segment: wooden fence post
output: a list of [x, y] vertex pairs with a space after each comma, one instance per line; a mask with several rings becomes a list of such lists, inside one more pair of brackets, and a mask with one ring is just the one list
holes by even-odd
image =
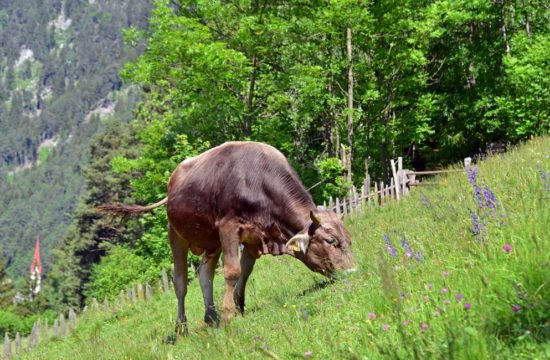
[[67, 332], [65, 318], [65, 316], [62, 312], [59, 316], [59, 320], [60, 336], [65, 337], [67, 336]]
[[382, 182], [381, 180], [379, 184], [380, 198], [380, 205], [383, 205], [385, 202], [384, 195], [385, 197], [385, 188], [383, 180]]
[[22, 352], [22, 348], [21, 337], [19, 332], [16, 333], [15, 342], [15, 353], [16, 355], [20, 355]]
[[76, 328], [76, 314], [73, 309], [74, 308], [70, 308], [68, 313], [69, 325], [71, 331], [74, 331]]
[[109, 305], [108, 299], [106, 298], [105, 297], [103, 304], [103, 310], [106, 312], [108, 312], [110, 308]]
[[376, 180], [374, 183], [374, 205], [375, 207], [378, 206], [378, 186]]
[[144, 300], [144, 298], [145, 298], [143, 285], [140, 283], [138, 283], [137, 288], [137, 296], [138, 300]]
[[119, 305], [120, 309], [124, 309], [123, 308], [125, 304], [125, 294], [124, 290], [121, 290], [120, 294], [119, 295]]
[[99, 305], [97, 299], [94, 297], [92, 300], [92, 308], [95, 312], [96, 311], [99, 309]]
[[144, 296], [145, 294], [145, 300], [150, 300], [152, 297], [152, 287], [148, 284], [150, 283], [146, 283], [145, 287], [145, 291]]
[[340, 202], [338, 196], [336, 199], [336, 213], [339, 217], [341, 216], [340, 207]]
[[7, 332], [6, 331], [4, 339], [3, 354], [3, 359], [7, 360], [11, 358], [11, 342]]
[[389, 195], [390, 199], [393, 199], [395, 197], [397, 200], [397, 192], [395, 190], [395, 183], [394, 178], [391, 178], [390, 180]]
[[168, 278], [167, 274], [166, 269], [162, 269], [162, 276], [163, 292], [167, 293], [169, 289]]
[[343, 213], [345, 217], [348, 213], [346, 198], [344, 195], [342, 202], [343, 206]]
[[53, 333], [55, 337], [59, 336], [59, 324], [58, 319], [55, 319], [54, 322], [53, 329]]
[[466, 157], [464, 160], [464, 167], [467, 169], [469, 169], [470, 166], [472, 161], [471, 157]]
[[38, 322], [36, 322], [33, 326], [31, 332], [28, 345], [29, 351], [31, 351], [38, 345], [39, 341], [39, 337], [40, 327]]
[[[395, 197], [398, 201], [400, 200], [399, 189], [399, 180], [397, 176], [396, 165], [394, 160], [392, 158], [391, 160], [391, 166], [393, 177], [393, 182], [395, 185]], [[393, 192], [393, 188], [391, 191]]]

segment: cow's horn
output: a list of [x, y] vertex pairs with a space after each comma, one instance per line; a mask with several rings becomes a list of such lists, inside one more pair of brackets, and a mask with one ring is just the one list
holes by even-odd
[[286, 243], [286, 247], [291, 250], [295, 252], [301, 251], [304, 255], [305, 254], [309, 245], [310, 240], [310, 236], [306, 234], [298, 234], [293, 237]]
[[317, 214], [317, 210], [311, 210], [310, 213], [310, 218], [313, 222], [314, 224], [318, 225], [320, 224], [320, 220], [318, 218]]

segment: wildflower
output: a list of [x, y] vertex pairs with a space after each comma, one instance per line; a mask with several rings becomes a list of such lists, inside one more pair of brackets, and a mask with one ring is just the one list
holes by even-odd
[[449, 276], [449, 272], [448, 271], [444, 271], [443, 273], [442, 271], [442, 275], [445, 279], [446, 278]]
[[373, 320], [376, 319], [376, 314], [373, 312], [369, 312], [368, 315], [369, 319]]
[[386, 247], [390, 253], [392, 257], [397, 257], [397, 253], [395, 249], [391, 244], [390, 241], [389, 236], [388, 234], [384, 234], [384, 241], [386, 245]]
[[440, 315], [441, 314], [437, 311], [436, 311], [432, 314], [436, 317], [439, 317]]
[[464, 295], [460, 293], [457, 293], [455, 296], [455, 298], [459, 301], [463, 299], [464, 297]]
[[516, 304], [512, 306], [512, 310], [515, 312], [519, 312], [521, 310], [521, 306]]
[[484, 227], [484, 226], [475, 211], [470, 211], [471, 215], [471, 218], [473, 227], [472, 232], [478, 241], [483, 241], [483, 237], [482, 235]]
[[483, 190], [485, 201], [488, 207], [494, 211], [495, 211], [498, 206], [498, 203], [496, 199], [495, 195], [488, 186], [485, 186]]
[[388, 331], [390, 327], [388, 324], [383, 324], [382, 328], [384, 332], [385, 331]]
[[422, 325], [421, 323], [421, 331], [423, 332], [429, 328], [429, 325], [427, 323], [423, 323]]
[[404, 247], [407, 252], [406, 255], [409, 259], [410, 258], [413, 256], [413, 253], [408, 242], [403, 238], [401, 242], [402, 246], [403, 247]]
[[473, 169], [471, 171], [469, 167], [466, 168], [466, 169], [469, 180], [469, 182], [473, 185], [477, 184], [477, 165], [474, 165]]
[[312, 351], [306, 351], [304, 354], [305, 357], [308, 358], [312, 356]]
[[467, 310], [469, 310], [471, 308], [471, 304], [469, 303], [465, 303], [464, 305], [464, 309]]
[[447, 305], [451, 303], [451, 302], [449, 299], [445, 299], [444, 301], [445, 305], [446, 303]]
[[405, 326], [408, 326], [410, 324], [410, 320], [407, 320], [402, 323], [404, 327]]
[[540, 165], [538, 165], [538, 169], [543, 185], [545, 189], [545, 192], [550, 192], [550, 173], [543, 170], [542, 166]]
[[431, 284], [427, 284], [427, 288], [430, 290], [433, 288], [433, 284], [429, 283]]
[[441, 291], [442, 294], [447, 294], [448, 293], [448, 289], [446, 288], [442, 288]]
[[507, 253], [511, 251], [512, 251], [512, 246], [510, 244], [506, 244], [503, 246], [503, 250]]
[[419, 253], [418, 251], [415, 257], [418, 262], [420, 262], [423, 258], [423, 254], [420, 250]]

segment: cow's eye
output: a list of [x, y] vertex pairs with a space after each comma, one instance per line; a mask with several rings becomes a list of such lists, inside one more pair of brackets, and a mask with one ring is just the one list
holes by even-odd
[[326, 242], [331, 245], [334, 245], [336, 242], [336, 240], [332, 238], [326, 238], [325, 241]]

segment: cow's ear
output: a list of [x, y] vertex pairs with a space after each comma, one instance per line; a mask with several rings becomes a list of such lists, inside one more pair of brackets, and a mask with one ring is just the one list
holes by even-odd
[[286, 247], [290, 250], [291, 250], [295, 253], [300, 251], [304, 254], [305, 254], [309, 245], [310, 240], [310, 236], [306, 234], [298, 234], [293, 237], [286, 243]]

